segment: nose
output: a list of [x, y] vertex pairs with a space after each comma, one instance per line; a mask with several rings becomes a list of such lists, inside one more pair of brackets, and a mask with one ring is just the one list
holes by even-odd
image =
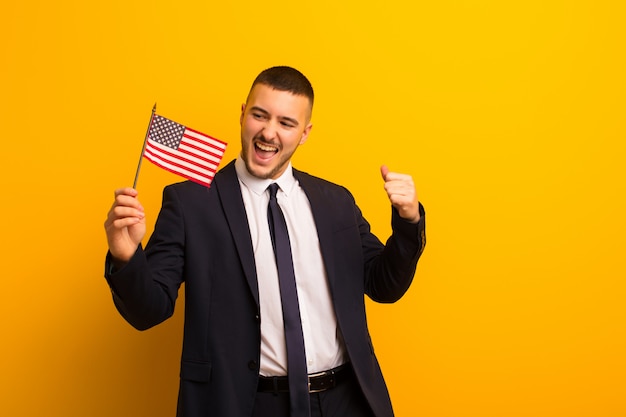
[[272, 140], [276, 138], [277, 133], [277, 129], [276, 122], [272, 120], [268, 120], [265, 124], [263, 128], [263, 137], [267, 140]]

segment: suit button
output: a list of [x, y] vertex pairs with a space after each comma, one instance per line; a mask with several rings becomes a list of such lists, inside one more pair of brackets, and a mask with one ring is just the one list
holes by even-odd
[[260, 317], [259, 315], [255, 315], [255, 320], [256, 322], [260, 322]]
[[251, 370], [258, 370], [258, 365], [257, 361], [254, 360], [250, 360], [248, 364], [248, 368]]

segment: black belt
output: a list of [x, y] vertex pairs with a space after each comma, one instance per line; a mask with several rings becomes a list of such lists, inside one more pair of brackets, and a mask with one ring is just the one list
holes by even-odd
[[[349, 377], [351, 372], [349, 365], [345, 364], [330, 370], [308, 375], [309, 383], [309, 393], [313, 393], [325, 391], [334, 387]], [[288, 376], [272, 377], [260, 376], [257, 392], [271, 392], [275, 393], [282, 392], [289, 392]]]

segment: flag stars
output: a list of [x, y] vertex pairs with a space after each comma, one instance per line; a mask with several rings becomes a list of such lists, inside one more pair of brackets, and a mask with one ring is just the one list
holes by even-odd
[[154, 114], [151, 123], [148, 137], [146, 141], [143, 156], [158, 166], [173, 173], [180, 175], [190, 180], [209, 187], [225, 150], [226, 143], [163, 117], [158, 115]]
[[155, 115], [150, 130], [150, 138], [156, 142], [174, 149], [178, 149], [179, 146], [186, 128], [184, 126], [158, 115]]

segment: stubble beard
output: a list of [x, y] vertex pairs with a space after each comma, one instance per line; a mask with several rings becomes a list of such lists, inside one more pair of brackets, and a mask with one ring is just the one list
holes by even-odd
[[247, 169], [250, 174], [257, 178], [262, 179], [273, 179], [285, 168], [289, 162], [293, 154], [285, 155], [279, 160], [277, 165], [272, 168], [268, 172], [264, 172], [260, 170], [254, 168], [250, 162], [250, 152], [254, 152], [254, 144], [250, 143], [249, 146], [242, 146], [242, 158]]

